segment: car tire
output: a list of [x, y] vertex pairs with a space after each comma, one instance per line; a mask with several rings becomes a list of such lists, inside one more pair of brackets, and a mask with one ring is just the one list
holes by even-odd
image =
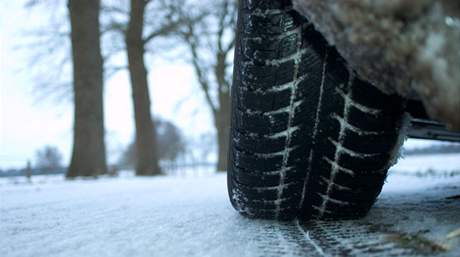
[[398, 96], [384, 94], [370, 84], [359, 79], [333, 47], [329, 45], [311, 23], [293, 10], [290, 1], [278, 0], [264, 0], [254, 1], [244, 0], [240, 1], [235, 54], [234, 81], [232, 88], [232, 117], [228, 174], [228, 191], [232, 205], [243, 215], [253, 218], [288, 220], [298, 217], [311, 218], [356, 218], [366, 214], [376, 199], [384, 183], [388, 170], [399, 150], [404, 124], [404, 101]]

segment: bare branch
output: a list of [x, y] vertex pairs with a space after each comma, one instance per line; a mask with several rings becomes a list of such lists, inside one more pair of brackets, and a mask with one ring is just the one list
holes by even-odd
[[226, 28], [225, 20], [227, 15], [228, 15], [228, 1], [222, 1], [221, 5], [222, 5], [219, 9], [218, 22], [217, 41], [218, 50], [220, 53], [224, 51], [223, 48], [223, 38], [224, 32]]
[[111, 5], [110, 6], [106, 5], [102, 5], [101, 8], [101, 12], [104, 13], [109, 13], [118, 14], [126, 16], [130, 15], [129, 14], [129, 10], [125, 9], [118, 5], [117, 6]]
[[160, 36], [165, 36], [171, 34], [177, 30], [180, 25], [182, 25], [183, 21], [182, 20], [178, 20], [176, 21], [172, 21], [168, 24], [166, 24], [156, 29], [151, 32], [146, 36], [143, 38], [144, 45], [149, 43], [151, 40]]
[[128, 66], [124, 65], [117, 66], [113, 65], [114, 66], [107, 66], [104, 68], [105, 78], [110, 78], [116, 74], [117, 73], [121, 71], [129, 69], [128, 68]]
[[186, 41], [188, 42], [189, 48], [191, 52], [192, 58], [192, 64], [195, 70], [196, 75], [197, 75], [200, 86], [202, 90], [205, 95], [206, 101], [212, 112], [215, 113], [217, 112], [217, 108], [213, 101], [211, 97], [210, 90], [210, 84], [206, 76], [206, 71], [203, 67], [203, 62], [199, 56], [198, 51], [197, 39], [195, 38], [194, 31], [192, 24], [188, 24], [189, 33], [185, 37]]
[[105, 25], [102, 29], [101, 27], [101, 33], [102, 35], [110, 32], [114, 32], [119, 33], [123, 35], [126, 32], [127, 28], [127, 24], [122, 22], [114, 21], [116, 20], [112, 20], [106, 24]]
[[236, 39], [235, 40], [235, 36], [233, 36], [230, 42], [227, 46], [223, 51], [225, 54], [225, 55], [229, 54], [232, 49], [234, 48]]

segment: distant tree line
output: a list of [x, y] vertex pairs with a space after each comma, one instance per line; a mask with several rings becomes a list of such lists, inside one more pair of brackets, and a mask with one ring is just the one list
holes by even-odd
[[40, 175], [63, 174], [66, 172], [66, 168], [63, 165], [63, 158], [58, 148], [54, 146], [46, 145], [41, 149], [37, 150], [35, 154], [35, 158], [34, 162], [28, 161], [26, 167], [19, 169], [14, 169], [0, 170], [0, 177], [21, 176], [25, 176], [29, 178], [34, 175]]
[[407, 156], [418, 155], [438, 154], [459, 153], [460, 153], [460, 144], [456, 143], [452, 143], [448, 144], [438, 144], [427, 147], [419, 148], [407, 149], [403, 148], [403, 155]]
[[[0, 170], [0, 177], [9, 176], [24, 176], [28, 177], [38, 175], [66, 174], [66, 169], [63, 160], [62, 154], [57, 147], [48, 145], [36, 151], [34, 162], [28, 161], [25, 168], [15, 169]], [[166, 164], [171, 165], [177, 165], [177, 162], [181, 157], [184, 158], [187, 150], [185, 140], [180, 130], [172, 122], [162, 119], [155, 119], [156, 125], [157, 132], [151, 131], [157, 135], [157, 147], [162, 150], [158, 152], [158, 156], [161, 167]], [[109, 168], [109, 175], [116, 175], [117, 171], [123, 169], [135, 169], [137, 157], [137, 150], [135, 146], [135, 142], [128, 145], [117, 162]]]

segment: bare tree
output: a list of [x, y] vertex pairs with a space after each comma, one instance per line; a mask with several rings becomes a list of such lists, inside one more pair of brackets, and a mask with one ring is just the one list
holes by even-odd
[[212, 114], [216, 131], [218, 148], [218, 155], [217, 171], [225, 171], [227, 168], [228, 143], [230, 130], [230, 96], [231, 74], [231, 59], [235, 42], [235, 33], [237, 6], [237, 0], [219, 0], [215, 1], [198, 2], [189, 6], [185, 5], [177, 8], [186, 21], [186, 24], [181, 32], [181, 36], [183, 40], [187, 45], [190, 55], [190, 61], [193, 67], [201, 89], [204, 95], [207, 104]]
[[103, 92], [103, 63], [100, 44], [100, 25], [99, 21], [100, 5], [100, 0], [69, 0], [68, 5], [71, 28], [71, 40], [72, 50], [73, 72], [74, 112], [74, 125], [73, 148], [71, 161], [66, 177], [87, 176], [96, 176], [107, 172], [106, 153], [104, 138]]
[[146, 21], [145, 14], [147, 6], [151, 1], [149, 0], [131, 0], [130, 5], [130, 17], [125, 37], [128, 59], [128, 64], [131, 82], [135, 117], [136, 135], [136, 175], [154, 175], [161, 174], [161, 170], [158, 163], [157, 142], [155, 124], [151, 111], [151, 101], [149, 95], [149, 87], [147, 77], [147, 70], [144, 59], [146, 44], [158, 37], [166, 35], [174, 30], [179, 24], [178, 20], [171, 19], [171, 16], [164, 17], [166, 21], [159, 26], [150, 30], [148, 33], [144, 33]]
[[[157, 142], [156, 148], [161, 149], [158, 153], [159, 160], [164, 161], [175, 162], [181, 155], [185, 154], [185, 142], [182, 134], [180, 130], [176, 125], [169, 121], [160, 119], [156, 119], [155, 122], [157, 124], [156, 128]], [[119, 165], [125, 168], [130, 168], [135, 167], [137, 158], [136, 157], [137, 153], [135, 143], [129, 145], [122, 155], [120, 160]]]
[[185, 153], [185, 141], [182, 134], [180, 129], [173, 123], [169, 121], [161, 119], [157, 119], [157, 123], [158, 147], [163, 150], [159, 154], [160, 160], [170, 161], [171, 162], [176, 161], [179, 157]]
[[53, 146], [45, 146], [45, 147], [41, 149], [36, 152], [36, 160], [35, 167], [39, 169], [50, 171], [57, 169], [62, 167], [62, 155], [58, 149], [59, 148], [57, 148]]
[[154, 129], [155, 125], [151, 117], [151, 105], [147, 77], [147, 71], [144, 60], [144, 55], [145, 51], [143, 38], [144, 26], [144, 20], [145, 8], [148, 2], [143, 0], [131, 0], [130, 18], [128, 28], [126, 32], [126, 43], [130, 76], [132, 89], [132, 93], [135, 117], [136, 137], [136, 175], [152, 175], [161, 174], [156, 148], [156, 134]]

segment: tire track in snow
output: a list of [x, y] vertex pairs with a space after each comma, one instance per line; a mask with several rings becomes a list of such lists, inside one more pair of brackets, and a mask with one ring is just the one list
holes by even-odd
[[415, 250], [400, 247], [387, 239], [386, 234], [377, 230], [368, 224], [362, 224], [358, 221], [314, 221], [303, 224], [302, 228], [310, 231], [309, 235], [311, 240], [317, 243], [320, 248], [325, 250], [326, 256], [401, 256], [421, 256], [414, 251]]
[[259, 250], [261, 256], [317, 256], [321, 257], [332, 256], [373, 256], [378, 257], [419, 256], [424, 256], [423, 254], [417, 253], [414, 249], [404, 248], [389, 240], [386, 233], [380, 231], [370, 224], [364, 224], [358, 221], [314, 221], [304, 222], [296, 220], [292, 222], [268, 222], [260, 224], [256, 244]]
[[256, 245], [259, 250], [259, 256], [269, 257], [284, 256], [302, 256], [321, 257], [326, 255], [316, 250], [316, 244], [312, 241], [306, 240], [305, 234], [299, 230], [300, 226], [298, 222], [283, 222], [263, 221], [263, 223], [259, 224], [259, 230], [257, 234], [257, 238]]

